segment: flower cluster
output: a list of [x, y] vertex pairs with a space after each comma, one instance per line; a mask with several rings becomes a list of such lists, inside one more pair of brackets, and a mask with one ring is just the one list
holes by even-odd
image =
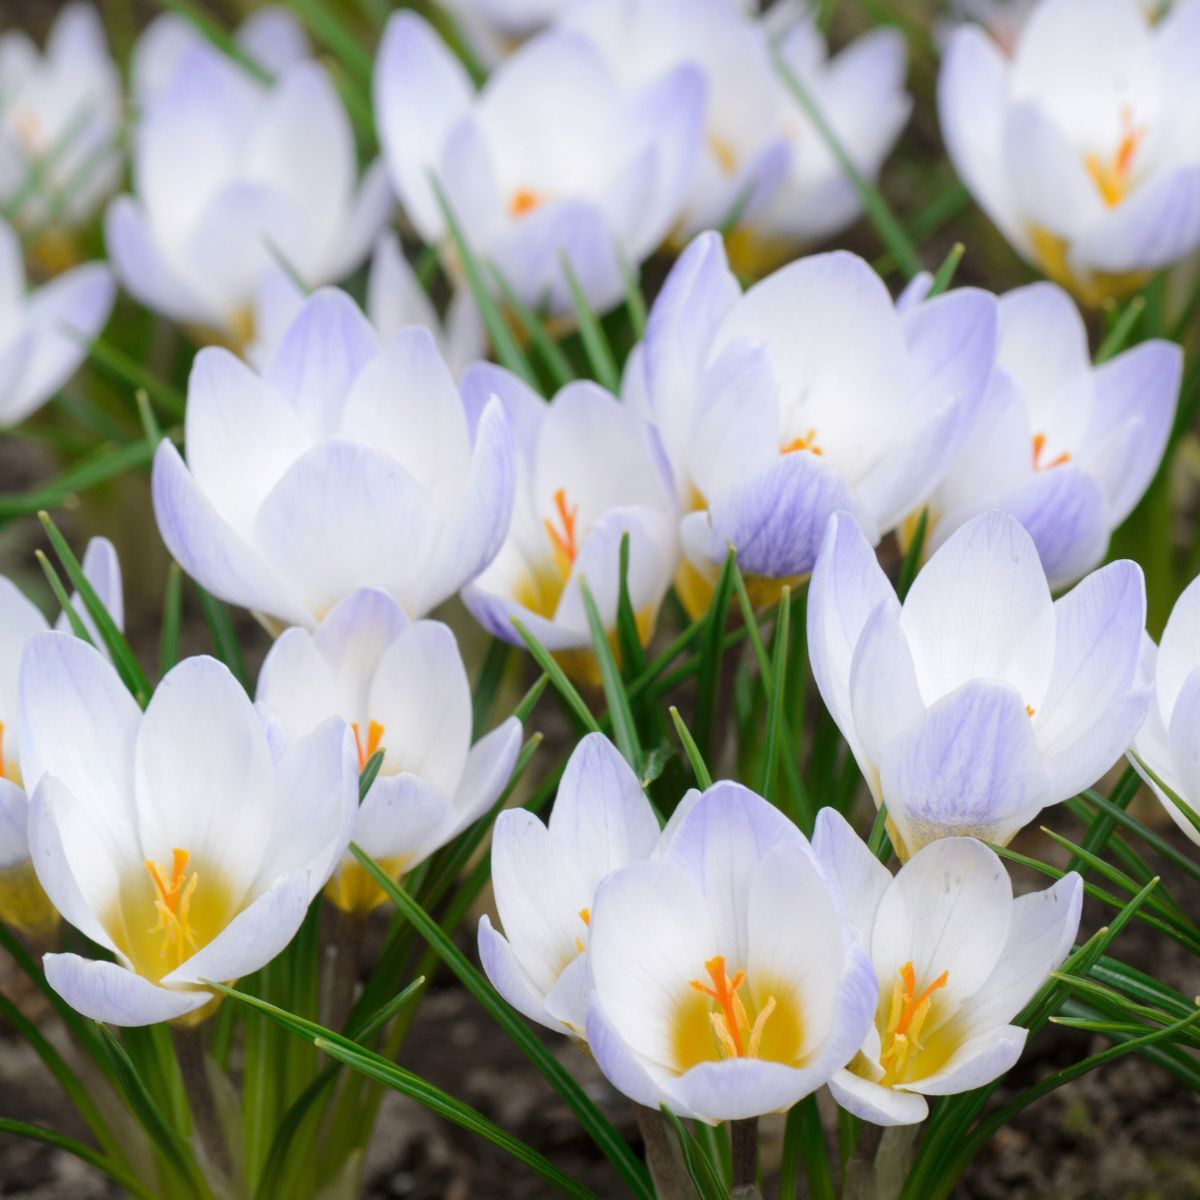
[[[99, 1149], [59, 1139], [139, 1197], [354, 1193], [384, 1083], [490, 1139], [564, 1191], [585, 1195], [539, 1152], [401, 1066], [416, 992], [437, 955], [526, 1049], [640, 1196], [750, 1194], [756, 1118], [786, 1111], [785, 1172], [804, 1160], [814, 1195], [829, 1194], [817, 1091], [841, 1106], [844, 1161], [859, 1126], [926, 1125], [904, 1192], [880, 1155], [867, 1193], [944, 1196], [985, 1133], [988, 1094], [1051, 1016], [1113, 1042], [1076, 1071], [1137, 1051], [1194, 1087], [1198, 1009], [1174, 984], [1124, 967], [1109, 946], [1132, 919], [1200, 954], [1196, 922], [1136, 846], [1200, 880], [1200, 597], [1195, 420], [1200, 394], [1200, 132], [1200, 0], [956, 0], [931, 31], [948, 186], [933, 196], [906, 154], [879, 180], [911, 113], [904, 32], [873, 27], [847, 43], [829, 5], [708, 0], [466, 0], [399, 5], [262, 7], [230, 33], [186, 3], [112, 43], [91, 6], [67, 4], [41, 48], [21, 32], [0, 35], [0, 330], [1, 524], [38, 513], [56, 557], [38, 556], [61, 614], [52, 628], [21, 570], [0, 579], [0, 939], [111, 1085], [101, 1104], [7, 997], [1, 1005], [75, 1102]], [[637, 1110], [649, 1172], [522, 1023], [523, 1017], [570, 1039]], [[938, 269], [912, 238], [962, 216], [973, 200], [1012, 247], [1010, 273], [957, 244]], [[1030, 826], [1044, 813], [1088, 823], [1059, 859]], [[1089, 897], [1119, 913], [1078, 949], [1087, 873]], [[168, 568], [160, 622], [149, 620], [146, 575]], [[172, 1026], [173, 1035], [98, 1032], [75, 1014], [115, 1027]], [[1008, 874], [1014, 860], [1054, 877], [1041, 891]], [[321, 1054], [373, 1081], [334, 1086]], [[470, 916], [482, 975], [453, 937]]]

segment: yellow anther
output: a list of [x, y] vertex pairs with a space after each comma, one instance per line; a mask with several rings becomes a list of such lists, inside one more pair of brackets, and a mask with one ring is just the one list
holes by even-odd
[[920, 1034], [930, 1010], [934, 993], [945, 987], [948, 981], [948, 971], [945, 971], [917, 995], [915, 972], [911, 961], [900, 967], [898, 980], [894, 981], [889, 1016], [880, 1063], [886, 1072], [882, 1082], [886, 1086], [896, 1082], [901, 1076], [912, 1053], [921, 1050]]
[[191, 905], [198, 883], [198, 873], [187, 871], [190, 856], [186, 850], [177, 848], [173, 850], [169, 878], [159, 864], [147, 859], [144, 864], [155, 889], [155, 907], [159, 921], [149, 932], [163, 934], [161, 953], [163, 958], [172, 958], [176, 967], [187, 957], [188, 949], [196, 949], [197, 943], [189, 918]]
[[752, 1024], [738, 992], [745, 981], [745, 973], [739, 970], [731, 978], [727, 975], [724, 956], [715, 956], [704, 964], [712, 984], [711, 988], [698, 980], [689, 980], [689, 987], [716, 1002], [716, 1009], [708, 1015], [723, 1055], [732, 1058], [758, 1058], [766, 1022], [776, 1008], [776, 999], [769, 996]]

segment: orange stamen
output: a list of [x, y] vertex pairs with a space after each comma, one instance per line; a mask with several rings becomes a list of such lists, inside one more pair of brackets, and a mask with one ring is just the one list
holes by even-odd
[[704, 964], [713, 986], [709, 987], [698, 980], [688, 981], [691, 988], [717, 1002], [717, 1011], [710, 1013], [709, 1017], [721, 1048], [726, 1057], [757, 1058], [766, 1023], [776, 1007], [776, 999], [769, 996], [752, 1024], [737, 990], [745, 983], [745, 971], [738, 971], [731, 979], [727, 974], [724, 956], [715, 956]]
[[189, 852], [176, 847], [172, 853], [172, 860], [169, 880], [164, 878], [162, 867], [148, 858], [144, 863], [155, 889], [155, 907], [158, 913], [158, 923], [151, 932], [165, 933], [162, 952], [164, 957], [173, 949], [177, 962], [182, 961], [185, 946], [196, 946], [195, 938], [189, 923], [190, 904], [198, 883], [198, 873], [188, 874]]
[[1028, 716], [1031, 718], [1035, 715], [1035, 708], [1026, 704], [1025, 709]]
[[781, 449], [780, 454], [787, 454], [799, 451], [808, 451], [819, 456], [823, 455], [822, 449], [816, 445], [816, 433], [815, 429], [810, 428], [805, 435], [792, 440]]
[[361, 737], [359, 725], [356, 721], [351, 726], [354, 735], [358, 756], [360, 774], [365, 768], [367, 763], [379, 749], [384, 731], [383, 726], [371, 719], [368, 724], [367, 735], [365, 745]]
[[913, 963], [909, 961], [899, 969], [899, 978], [894, 984], [887, 1030], [888, 1042], [880, 1058], [880, 1065], [885, 1068], [885, 1075], [891, 1075], [893, 1082], [899, 1077], [912, 1051], [923, 1049], [918, 1036], [931, 1008], [933, 994], [947, 985], [949, 971], [944, 971], [918, 995], [916, 991], [916, 981]]
[[1130, 189], [1130, 178], [1136, 154], [1145, 136], [1145, 129], [1133, 127], [1131, 111], [1126, 106], [1121, 112], [1122, 135], [1115, 154], [1107, 163], [1096, 153], [1088, 153], [1085, 157], [1085, 166], [1108, 208], [1115, 207], [1125, 199]]
[[554, 502], [560, 527], [556, 527], [554, 519], [548, 518], [542, 521], [553, 548], [556, 565], [564, 580], [569, 574], [578, 552], [576, 523], [578, 512], [578, 505], [568, 506], [564, 489], [560, 488], [554, 494]]
[[517, 188], [511, 195], [509, 203], [509, 216], [516, 218], [524, 216], [538, 207], [541, 201], [537, 193], [527, 188]]
[[1045, 463], [1041, 461], [1047, 439], [1043, 433], [1038, 433], [1033, 436], [1032, 442], [1033, 466], [1035, 470], [1048, 470], [1064, 464], [1070, 461], [1070, 452], [1063, 452], [1050, 461]]
[[[584, 925], [590, 927], [590, 909], [584, 907], [578, 914]], [[585, 950], [585, 946], [582, 938], [576, 937], [575, 942], [578, 953], [582, 954]]]

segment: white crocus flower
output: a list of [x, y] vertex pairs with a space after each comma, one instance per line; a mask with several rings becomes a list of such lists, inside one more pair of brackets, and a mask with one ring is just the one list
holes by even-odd
[[937, 486], [967, 434], [994, 364], [996, 300], [985, 292], [961, 289], [899, 313], [881, 280], [863, 260], [842, 251], [794, 261], [742, 293], [715, 232], [697, 237], [680, 258], [651, 309], [645, 341], [632, 355], [622, 384], [627, 401], [655, 424], [674, 474], [686, 563], [675, 586], [692, 616], [706, 612], [714, 580], [731, 546], [757, 600], [774, 599], [782, 584], [810, 573], [830, 513], [842, 509], [853, 512], [873, 542], [892, 529]]
[[88, 342], [100, 332], [111, 312], [115, 290], [110, 270], [98, 262], [73, 268], [33, 292], [26, 292], [26, 280], [20, 244], [13, 230], [0, 219], [0, 428], [17, 424], [51, 398], [80, 365], [86, 355]]
[[463, 593], [463, 600], [490, 634], [517, 645], [524, 644], [513, 624], [514, 616], [573, 673], [598, 680], [582, 586], [586, 582], [606, 632], [615, 636], [620, 587], [620, 546], [629, 535], [628, 595], [643, 642], [648, 639], [678, 563], [675, 509], [664, 469], [649, 430], [640, 417], [599, 386], [585, 381], [567, 385], [547, 404], [531, 388], [501, 368], [480, 364], [468, 370], [462, 384], [467, 405], [477, 412], [495, 396], [501, 401], [516, 442], [517, 484], [511, 529], [498, 555]]
[[[208, 41], [205, 34], [190, 20], [174, 12], [163, 12], [148, 24], [137, 40], [132, 56], [131, 69], [133, 99], [139, 108], [146, 109], [168, 89], [188, 52]], [[294, 65], [312, 57], [312, 51], [300, 20], [286, 8], [266, 6], [250, 14], [234, 33], [233, 40], [239, 49], [267, 75], [277, 75]]]
[[497, 268], [522, 303], [560, 315], [575, 312], [563, 263], [566, 259], [590, 305], [599, 310], [610, 308], [624, 296], [624, 267], [636, 267], [664, 241], [683, 208], [700, 138], [705, 84], [695, 67], [683, 66], [638, 89], [623, 87], [602, 52], [585, 37], [566, 30], [550, 30], [529, 42], [500, 66], [478, 93], [460, 62], [421, 16], [404, 10], [393, 15], [384, 34], [375, 75], [375, 114], [392, 181], [409, 218], [426, 243], [449, 245], [449, 234], [431, 177], [437, 181], [474, 252]]
[[[122, 166], [118, 140], [122, 116], [121, 82], [98, 14], [90, 4], [72, 3], [61, 8], [42, 54], [22, 31], [0, 35], [0, 206], [14, 206], [17, 223], [30, 227], [82, 225], [117, 187]], [[44, 246], [53, 263], [51, 246]]]
[[973, 427], [948, 474], [926, 502], [930, 515], [925, 545], [932, 551], [969, 518], [992, 508], [1013, 514], [1033, 537], [1052, 588], [1067, 587], [1101, 562], [1112, 534], [1138, 503], [1157, 471], [1172, 425], [1184, 365], [1181, 347], [1163, 340], [1147, 340], [1098, 367], [1092, 366], [1086, 328], [1070, 296], [1056, 285], [1039, 282], [999, 297], [999, 335], [996, 358], [997, 369]]
[[281, 259], [311, 287], [340, 280], [362, 261], [389, 214], [392, 202], [382, 164], [375, 162], [359, 183], [353, 134], [348, 117], [325, 69], [313, 61], [301, 60], [285, 67], [267, 84], [203, 41], [182, 49], [171, 78], [154, 94], [136, 128], [133, 152], [134, 195], [116, 198], [106, 216], [106, 237], [111, 259], [122, 283], [138, 300], [164, 315], [240, 346], [253, 339], [252, 318], [256, 291], [265, 273]]
[[578, 0], [566, 9], [561, 24], [588, 37], [602, 50], [616, 73], [630, 86], [643, 86], [687, 63], [702, 71], [706, 86], [703, 135], [680, 226], [682, 236], [723, 225], [737, 210], [740, 226], [753, 220], [788, 171], [789, 151], [783, 121], [786, 104], [775, 76], [766, 25], [728, 0]]
[[1031, 537], [1012, 516], [994, 512], [973, 519], [952, 535], [921, 570], [902, 606], [857, 524], [844, 512], [832, 517], [808, 591], [808, 643], [813, 672], [826, 705], [850, 745], [877, 804], [886, 804], [892, 839], [903, 861], [934, 839], [964, 834], [1004, 845], [1045, 806], [1068, 799], [1096, 782], [1126, 751], [1146, 712], [1149, 691], [1138, 680], [1138, 659], [1145, 618], [1145, 592], [1141, 569], [1132, 561], [1117, 561], [1091, 574], [1060, 600], [1054, 602]]
[[1137, 289], [1153, 271], [1172, 264], [1200, 245], [1200, 75], [1195, 68], [1200, 49], [1200, 1], [1182, 0], [1161, 20], [1152, 24], [1131, 0], [1041, 0], [1021, 29], [1011, 60], [980, 28], [964, 27], [949, 37], [939, 83], [939, 106], [943, 135], [955, 167], [972, 194], [1018, 252], [1089, 304]]
[[168, 440], [160, 446], [154, 463], [153, 494], [158, 525], [168, 548], [188, 573], [219, 598], [254, 610], [273, 626], [297, 624], [312, 628], [346, 595], [365, 586], [385, 591], [413, 618], [424, 615], [477, 575], [497, 554], [509, 525], [514, 483], [512, 442], [500, 403], [488, 406], [470, 423], [460, 394], [427, 329], [405, 328], [384, 345], [348, 296], [329, 288], [308, 299], [261, 375], [223, 348], [209, 347], [197, 354], [191, 375], [185, 428], [187, 465]]
[[[22, 763], [18, 687], [20, 660], [28, 641], [51, 627], [39, 609], [26, 598], [10, 580], [0, 576], [0, 920], [37, 938], [56, 928], [59, 918], [38, 881], [31, 862], [28, 837], [28, 800]], [[90, 540], [81, 563], [85, 575], [118, 628], [123, 627], [123, 595], [119, 564], [111, 543], [101, 537]], [[100, 641], [82, 603], [75, 597], [74, 607], [96, 642]], [[65, 612], [58, 618], [57, 629], [71, 631], [70, 620]]]
[[288, 945], [347, 846], [358, 806], [358, 771], [352, 734], [342, 721], [330, 720], [274, 758], [266, 729], [249, 699], [227, 668], [210, 657], [185, 660], [165, 676], [143, 714], [107, 660], [80, 639], [50, 632], [32, 639], [23, 658], [20, 677], [22, 760], [30, 788], [29, 837], [37, 877], [62, 917], [117, 960], [111, 963], [68, 953], [45, 956], [46, 980], [70, 1005], [86, 1016], [120, 1026], [201, 1018], [216, 999], [204, 981], [233, 981], [262, 967]]
[[995, 1080], [1017, 1063], [1029, 1031], [1011, 1023], [1070, 951], [1079, 926], [1083, 891], [1081, 878], [1072, 871], [1048, 889], [1014, 898], [1008, 875], [998, 855], [973, 838], [946, 838], [922, 849], [892, 877], [837, 811], [827, 808], [819, 814], [812, 844], [819, 859], [836, 882], [862, 944], [870, 955], [879, 987], [875, 1018], [858, 1054], [830, 1080], [830, 1088], [841, 1107], [876, 1125], [912, 1125], [928, 1116], [927, 1097], [963, 1093]]
[[1146, 719], [1135, 740], [1130, 760], [1184, 834], [1200, 846], [1200, 829], [1179, 806], [1178, 800], [1200, 816], [1200, 692], [1200, 579], [1194, 580], [1177, 599], [1157, 649], [1147, 637], [1143, 647], [1143, 674], [1152, 682], [1153, 692]]
[[[778, 17], [769, 12], [763, 21], [782, 25], [777, 52], [788, 70], [803, 87], [862, 177], [874, 182], [909, 118], [913, 101], [905, 90], [907, 59], [904, 38], [897, 28], [879, 28], [862, 36], [831, 56], [811, 10], [796, 19], [784, 4]], [[774, 81], [781, 98], [780, 131], [787, 151], [783, 176], [759, 211], [749, 211], [730, 236], [730, 258], [741, 272], [760, 275], [793, 257], [797, 250], [831, 237], [862, 215], [861, 197], [794, 93], [789, 81], [781, 75]]]
[[[382, 341], [387, 342], [405, 326], [420, 325], [429, 330], [454, 377], [460, 376], [467, 366], [487, 357], [487, 337], [480, 312], [467, 287], [454, 291], [443, 321], [404, 255], [396, 235], [388, 230], [377, 239], [368, 272], [365, 313]], [[265, 276], [255, 300], [254, 341], [245, 348], [245, 357], [257, 367], [264, 367], [305, 302], [306, 294], [288, 272], [277, 267]]]
[[[513, 717], [471, 746], [472, 708], [470, 687], [454, 635], [446, 625], [428, 620], [410, 623], [395, 601], [384, 593], [365, 589], [342, 599], [312, 633], [295, 627], [284, 632], [269, 652], [259, 675], [256, 699], [293, 740], [304, 737], [333, 715], [347, 721], [353, 730], [360, 772], [379, 750], [385, 754], [376, 779], [359, 807], [352, 840], [396, 879], [415, 867], [493, 805], [510, 777], [521, 744], [521, 723]], [[342, 910], [364, 916], [386, 896], [355, 858], [345, 857], [325, 890], [330, 899]]]
[[592, 982], [586, 1038], [597, 1063], [613, 1085], [639, 1104], [714, 1123], [784, 1110], [825, 1083], [857, 1052], [871, 1023], [877, 990], [872, 968], [806, 839], [776, 808], [739, 785], [721, 781], [690, 802], [651, 861], [618, 871], [599, 886], [591, 913], [588, 953]]
[[481, 962], [495, 989], [520, 1013], [556, 1031], [584, 1040], [590, 982], [587, 957], [591, 911], [597, 887], [615, 870], [649, 858], [659, 839], [659, 824], [634, 772], [602, 734], [591, 734], [582, 739], [568, 760], [547, 825], [525, 809], [507, 810], [496, 819], [492, 845], [492, 883], [503, 934], [497, 931], [486, 914], [479, 920], [478, 939]]

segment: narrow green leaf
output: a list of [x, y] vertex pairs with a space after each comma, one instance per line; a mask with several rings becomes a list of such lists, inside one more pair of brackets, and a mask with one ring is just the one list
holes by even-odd
[[250, 692], [248, 677], [241, 651], [227, 606], [196, 583], [195, 589], [208, 630], [217, 656], [229, 669], [246, 691]]
[[164, 592], [163, 609], [160, 636], [159, 670], [161, 675], [165, 675], [178, 661], [180, 632], [182, 615], [182, 569], [173, 561], [169, 564]]
[[785, 694], [788, 653], [791, 588], [785, 586], [782, 591], [773, 643], [772, 681], [768, 706], [767, 733], [760, 792], [769, 801], [773, 796], [783, 725], [783, 702]]
[[705, 757], [711, 754], [716, 724], [717, 707], [719, 699], [721, 663], [725, 647], [725, 633], [730, 597], [733, 590], [736, 559], [734, 552], [730, 549], [714, 589], [706, 619], [706, 627], [699, 660], [699, 686], [694, 723], [696, 727], [696, 743]]
[[576, 379], [577, 375], [568, 357], [552, 336], [543, 320], [520, 301], [502, 273], [493, 266], [492, 275], [504, 298], [506, 304], [548, 370], [556, 388], [560, 388]]
[[1145, 296], [1135, 295], [1125, 306], [1113, 322], [1096, 355], [1095, 361], [1098, 366], [1110, 360], [1125, 348], [1146, 307]]
[[238, 40], [213, 19], [209, 12], [188, 0], [159, 0], [163, 7], [183, 17], [191, 24], [215, 47], [260, 83], [269, 84], [273, 82], [273, 75], [244, 50]]
[[950, 286], [965, 252], [965, 246], [961, 243], [956, 243], [951, 249], [935, 274], [926, 298], [932, 299], [944, 293]]
[[675, 706], [671, 706], [669, 712], [699, 787], [704, 790], [712, 785], [712, 778], [704, 759], [692, 735]]
[[622, 256], [620, 262], [625, 298], [626, 309], [635, 338], [640, 340], [645, 336], [648, 320], [648, 315], [645, 297], [642, 292], [639, 272]]
[[91, 635], [80, 617], [55, 569], [44, 552], [39, 550], [35, 552], [35, 558], [43, 570], [56, 601], [67, 618], [74, 635], [90, 645], [94, 645]]
[[373, 70], [373, 61], [370, 53], [354, 34], [345, 18], [344, 8], [341, 4], [328, 6], [320, 0], [288, 0], [288, 4], [314, 35], [328, 47], [360, 85], [369, 89]]
[[175, 420], [182, 419], [186, 411], [186, 397], [182, 392], [159, 378], [123, 351], [99, 338], [89, 339], [76, 331], [66, 330], [67, 335], [85, 347], [89, 359], [118, 381], [127, 385], [133, 394], [142, 389]]
[[478, 260], [474, 254], [437, 178], [431, 172], [430, 183], [448, 228], [453, 246], [458, 256], [470, 291], [479, 309], [493, 347], [501, 365], [516, 374], [536, 390], [540, 390], [540, 384], [527, 358], [517, 343], [486, 282]]
[[897, 584], [897, 594], [900, 601], [904, 600], [920, 569], [928, 530], [929, 509], [926, 507], [921, 509], [909, 544], [905, 552]]
[[630, 536], [627, 530], [621, 537], [619, 556], [619, 580], [616, 629], [622, 673], [625, 677], [636, 678], [646, 670], [646, 661], [636, 617], [629, 594], [628, 579], [630, 556]]
[[357, 846], [351, 845], [352, 852], [407, 919], [471, 994], [504, 1030], [568, 1104], [583, 1127], [616, 1168], [635, 1195], [642, 1200], [654, 1200], [653, 1193], [644, 1167], [604, 1115], [519, 1016], [504, 1002], [440, 927], [413, 898]]
[[587, 298], [567, 256], [564, 252], [560, 257], [560, 264], [570, 291], [582, 342], [594, 379], [610, 392], [616, 395], [620, 389], [620, 375], [612, 350], [598, 317]]
[[823, 141], [858, 195], [864, 211], [892, 256], [910, 280], [924, 269], [916, 248], [892, 212], [879, 189], [865, 179], [841, 143], [835, 132], [806, 89], [790, 68], [776, 46], [773, 52], [776, 69], [788, 89], [809, 118]]
[[513, 625], [539, 666], [547, 676], [567, 706], [588, 732], [600, 732], [600, 727], [585, 701], [548, 650], [542, 645], [519, 619], [514, 616]]
[[119, 675], [142, 707], [148, 702], [151, 692], [150, 684], [126, 640], [118, 628], [83, 571], [82, 567], [48, 513], [42, 511], [37, 515], [62, 566], [85, 608]]
[[728, 1189], [719, 1177], [712, 1161], [679, 1119], [667, 1106], [663, 1105], [660, 1109], [671, 1125], [680, 1145], [686, 1170], [700, 1200], [727, 1200]]
[[359, 781], [359, 800], [361, 804], [378, 776], [384, 760], [385, 754], [384, 750], [378, 750], [370, 757], [360, 772]]
[[618, 748], [636, 774], [641, 772], [642, 754], [635, 721], [616, 660], [601, 618], [586, 580], [580, 579], [580, 588], [593, 645]]
[[83, 1143], [58, 1132], [23, 1121], [7, 1118], [0, 1118], [0, 1132], [38, 1142], [60, 1151], [68, 1153], [102, 1173], [139, 1200], [157, 1200], [158, 1194], [145, 1186], [134, 1174], [114, 1163], [106, 1156]]
[[92, 454], [45, 485], [25, 495], [0, 495], [0, 521], [60, 507], [77, 494], [150, 462], [155, 452], [140, 438], [134, 443], [123, 446], [102, 445]]
[[789, 1173], [789, 1158], [798, 1154], [803, 1162], [811, 1200], [835, 1200], [837, 1194], [834, 1185], [815, 1095], [810, 1095], [794, 1106], [788, 1113], [785, 1128], [784, 1156], [785, 1160], [784, 1176], [791, 1175], [790, 1187], [781, 1186], [780, 1197], [795, 1197], [795, 1177], [794, 1156]]

